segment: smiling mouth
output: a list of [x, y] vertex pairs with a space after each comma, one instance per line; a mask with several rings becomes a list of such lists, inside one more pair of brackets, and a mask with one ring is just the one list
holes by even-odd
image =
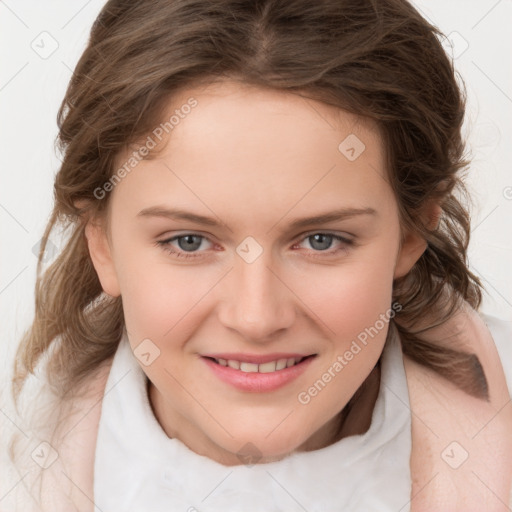
[[264, 355], [235, 353], [218, 353], [201, 355], [201, 358], [211, 370], [216, 377], [225, 383], [243, 392], [256, 393], [266, 393], [273, 392], [288, 385], [303, 374], [318, 354], [312, 354], [305, 356], [299, 353], [277, 353]]
[[316, 356], [315, 354], [303, 357], [298, 357], [282, 358], [258, 364], [256, 363], [246, 362], [233, 359], [214, 358], [214, 357], [205, 356], [205, 358], [212, 361], [220, 366], [227, 367], [246, 373], [272, 373], [277, 372], [299, 365], [304, 361], [312, 358]]

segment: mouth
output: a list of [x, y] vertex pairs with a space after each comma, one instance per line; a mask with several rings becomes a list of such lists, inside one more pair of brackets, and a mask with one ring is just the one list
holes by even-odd
[[271, 373], [293, 367], [301, 363], [309, 358], [315, 357], [316, 353], [308, 356], [303, 356], [283, 357], [260, 363], [254, 362], [250, 362], [246, 360], [220, 358], [205, 356], [208, 359], [221, 366], [231, 368], [246, 373]]
[[263, 356], [253, 356], [233, 354], [202, 355], [201, 358], [212, 371], [214, 375], [222, 381], [242, 391], [262, 393], [273, 391], [288, 384], [300, 376], [317, 356], [317, 354], [304, 355], [296, 354], [283, 354]]

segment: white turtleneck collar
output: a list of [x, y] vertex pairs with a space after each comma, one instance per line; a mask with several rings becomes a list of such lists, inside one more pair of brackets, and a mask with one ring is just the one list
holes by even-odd
[[294, 453], [277, 462], [253, 465], [227, 466], [195, 453], [180, 441], [168, 437], [154, 416], [147, 394], [147, 378], [132, 352], [125, 332], [114, 358], [105, 390], [96, 446], [94, 489], [94, 502], [101, 512], [148, 511], [154, 512], [167, 511], [199, 512], [254, 511], [318, 512], [341, 511], [408, 511], [411, 488], [410, 463], [411, 447], [411, 417], [408, 392], [399, 338], [395, 325], [391, 323], [382, 358], [380, 390], [375, 404], [370, 427], [365, 434], [346, 437], [327, 447], [315, 451]]

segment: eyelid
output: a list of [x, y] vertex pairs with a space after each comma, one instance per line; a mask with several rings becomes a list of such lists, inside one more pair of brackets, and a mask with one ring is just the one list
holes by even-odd
[[[340, 237], [349, 243], [354, 242], [355, 235], [347, 232], [340, 233], [327, 230], [316, 229], [318, 230], [313, 230], [304, 232], [292, 238], [289, 243], [293, 243], [294, 244], [316, 234], [321, 234], [328, 235], [336, 237]], [[165, 238], [159, 241], [160, 243], [173, 241], [181, 237], [188, 236], [186, 235], [198, 236], [211, 242], [211, 243], [215, 243], [210, 237], [210, 235], [207, 235], [201, 232], [189, 231], [182, 231], [184, 232], [179, 232]]]
[[192, 257], [198, 256], [207, 251], [195, 252], [189, 252], [177, 249], [170, 251], [169, 247], [174, 249], [174, 246], [170, 244], [178, 239], [183, 238], [187, 236], [196, 236], [202, 238], [202, 241], [206, 240], [208, 242], [213, 245], [216, 243], [207, 236], [205, 234], [188, 231], [185, 232], [174, 234], [173, 235], [155, 242], [155, 245], [159, 246], [168, 252], [186, 255]]
[[316, 258], [323, 258], [334, 257], [338, 255], [342, 252], [347, 252], [356, 246], [355, 238], [346, 237], [338, 233], [333, 233], [328, 231], [316, 230], [317, 231], [308, 232], [300, 236], [300, 237], [293, 245], [298, 245], [312, 236], [318, 234], [329, 236], [333, 238], [335, 242], [338, 242], [341, 246], [334, 249], [330, 248], [323, 251], [308, 249], [309, 257]]
[[353, 242], [356, 236], [345, 231], [341, 233], [340, 232], [332, 231], [328, 229], [323, 230], [321, 229], [317, 229], [302, 233], [295, 238], [298, 240], [303, 240], [303, 239], [316, 234], [320, 234], [329, 235], [335, 237], [339, 237], [344, 239], [348, 242]]
[[[352, 247], [356, 246], [355, 236], [347, 233], [348, 237], [340, 234], [331, 232], [328, 230], [314, 230], [302, 233], [295, 239], [294, 246], [304, 241], [314, 235], [320, 234], [332, 237], [343, 245], [337, 249], [329, 249], [322, 251], [309, 250], [310, 255], [315, 258], [334, 256], [343, 251], [347, 251]], [[196, 258], [206, 256], [208, 251], [189, 252], [174, 248], [171, 243], [182, 237], [191, 236], [197, 236], [213, 244], [215, 243], [207, 236], [201, 233], [189, 231], [184, 231], [173, 235], [162, 240], [158, 240], [155, 244], [170, 254], [174, 255], [178, 258], [182, 257], [187, 258]]]

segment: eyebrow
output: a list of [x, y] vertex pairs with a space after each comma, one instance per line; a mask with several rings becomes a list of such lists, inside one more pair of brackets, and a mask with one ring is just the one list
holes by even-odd
[[[374, 209], [370, 207], [357, 208], [352, 207], [348, 208], [342, 208], [313, 216], [296, 219], [289, 223], [288, 227], [292, 229], [299, 229], [310, 225], [319, 224], [337, 221], [357, 216], [364, 215], [378, 216], [378, 212]], [[156, 217], [161, 217], [176, 220], [185, 220], [207, 226], [218, 227], [224, 224], [214, 218], [201, 215], [188, 211], [180, 209], [172, 209], [162, 206], [153, 206], [141, 210], [136, 216], [141, 218]]]

